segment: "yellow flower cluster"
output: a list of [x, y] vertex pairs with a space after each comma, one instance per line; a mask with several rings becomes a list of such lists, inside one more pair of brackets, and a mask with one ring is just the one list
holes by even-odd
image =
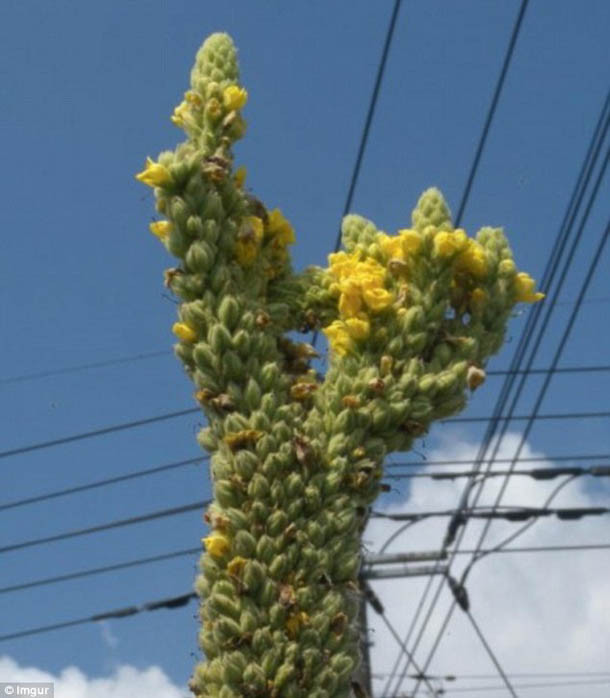
[[358, 253], [339, 252], [329, 255], [329, 272], [336, 280], [330, 287], [331, 291], [339, 295], [338, 306], [341, 319], [336, 320], [323, 330], [329, 341], [332, 350], [339, 356], [343, 356], [354, 348], [353, 340], [366, 339], [370, 333], [370, 324], [369, 313], [378, 313], [388, 308], [394, 300], [393, 294], [384, 287], [386, 271], [379, 263], [372, 259], [361, 261]]
[[478, 279], [482, 279], [486, 276], [488, 269], [486, 254], [484, 248], [475, 240], [467, 236], [464, 230], [458, 229], [451, 232], [443, 231], [437, 232], [433, 240], [434, 252], [438, 258], [453, 258], [456, 272], [468, 274]]

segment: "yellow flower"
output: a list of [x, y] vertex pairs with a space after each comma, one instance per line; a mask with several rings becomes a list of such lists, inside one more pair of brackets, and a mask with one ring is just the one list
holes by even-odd
[[230, 549], [231, 545], [229, 540], [224, 535], [217, 533], [213, 533], [201, 540], [210, 556], [219, 558], [224, 556]]
[[335, 253], [328, 254], [329, 267], [332, 274], [339, 279], [341, 279], [349, 275], [354, 268], [355, 262], [353, 255], [349, 255], [343, 251]]
[[404, 249], [410, 254], [415, 254], [420, 248], [422, 240], [420, 233], [411, 229], [400, 229], [398, 234], [402, 240]]
[[247, 174], [246, 166], [240, 166], [236, 171], [234, 175], [234, 180], [237, 187], [242, 188], [244, 186]]
[[197, 335], [196, 331], [186, 324], [181, 322], [175, 322], [172, 328], [172, 332], [181, 340], [188, 343], [194, 343], [197, 339]]
[[353, 280], [347, 279], [340, 284], [341, 290], [338, 307], [341, 314], [350, 317], [357, 315], [360, 311], [362, 306], [362, 299], [359, 287]]
[[248, 97], [248, 94], [246, 90], [235, 85], [231, 85], [224, 89], [223, 96], [224, 104], [228, 111], [239, 110], [245, 105]]
[[390, 236], [381, 232], [378, 237], [378, 242], [382, 250], [389, 259], [398, 259], [404, 262], [405, 258], [405, 251], [402, 238], [399, 236]]
[[383, 266], [382, 266], [374, 260], [369, 259], [364, 262], [357, 263], [355, 270], [356, 276], [360, 279], [362, 284], [370, 286], [373, 285], [382, 285], [386, 275], [386, 271]]
[[151, 232], [161, 240], [165, 240], [169, 235], [172, 228], [172, 224], [166, 220], [156, 221], [149, 224], [149, 228]]
[[472, 239], [468, 239], [467, 247], [461, 253], [457, 259], [456, 264], [456, 270], [468, 273], [477, 278], [484, 278], [487, 274], [487, 259], [485, 249], [476, 241]]
[[282, 214], [280, 209], [276, 208], [269, 212], [268, 222], [267, 227], [269, 235], [280, 241], [283, 246], [293, 244], [295, 241], [294, 229], [287, 219]]
[[353, 347], [353, 343], [347, 331], [347, 329], [344, 323], [340, 321], [334, 321], [331, 325], [322, 329], [323, 333], [327, 336], [331, 350], [339, 356], [345, 356]]
[[388, 291], [386, 289], [374, 287], [368, 287], [363, 289], [363, 298], [368, 307], [374, 312], [378, 312], [383, 310], [389, 306], [394, 301], [393, 295]]
[[149, 156], [146, 161], [146, 168], [141, 172], [135, 175], [135, 178], [143, 183], [153, 187], [157, 186], [162, 187], [168, 185], [173, 181], [169, 170], [164, 166], [159, 163], [154, 162]]
[[514, 279], [514, 285], [516, 293], [516, 301], [519, 302], [534, 303], [541, 300], [545, 297], [545, 294], [540, 292], [534, 292], [536, 281], [524, 272], [519, 272]]
[[366, 316], [360, 315], [362, 316], [349, 318], [344, 321], [350, 336], [355, 339], [364, 339], [368, 337], [370, 333], [370, 323]]
[[170, 120], [178, 127], [184, 127], [188, 122], [192, 122], [192, 117], [190, 113], [189, 106], [186, 101], [183, 101], [175, 108]]

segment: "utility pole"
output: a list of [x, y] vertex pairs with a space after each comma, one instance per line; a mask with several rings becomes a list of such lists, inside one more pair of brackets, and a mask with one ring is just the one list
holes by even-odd
[[355, 698], [372, 698], [373, 694], [370, 649], [372, 643], [369, 636], [368, 615], [368, 604], [377, 614], [385, 615], [385, 609], [369, 583], [369, 579], [378, 579], [404, 577], [424, 576], [436, 574], [444, 574], [447, 570], [446, 565], [418, 565], [409, 563], [440, 561], [447, 558], [447, 551], [422, 551], [410, 553], [370, 554], [365, 556], [359, 579], [360, 591], [360, 598], [358, 619], [361, 636], [360, 641], [361, 663], [352, 680], [352, 691]]
[[354, 674], [352, 684], [353, 693], [355, 698], [373, 698], [372, 685], [370, 651], [371, 642], [369, 636], [369, 631], [367, 614], [368, 594], [369, 588], [365, 578], [361, 574], [360, 581], [360, 595], [358, 619], [358, 626], [360, 629], [360, 643], [361, 663], [357, 670]]

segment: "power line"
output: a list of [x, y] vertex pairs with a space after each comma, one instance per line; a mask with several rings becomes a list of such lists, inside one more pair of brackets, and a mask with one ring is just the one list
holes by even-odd
[[493, 651], [488, 641], [472, 615], [471, 611], [467, 607], [466, 611], [466, 615], [471, 623], [479, 639], [483, 645], [489, 657], [493, 663], [502, 679], [505, 687], [514, 698], [517, 698], [514, 688], [508, 676], [504, 671], [496, 655]]
[[[372, 93], [353, 171], [343, 211], [343, 216], [347, 215], [351, 207], [353, 198], [363, 159], [376, 107], [382, 81], [386, 66], [389, 51], [392, 41], [401, 3], [401, 0], [395, 0], [391, 17], [388, 27], [381, 57]], [[337, 251], [340, 245], [341, 239], [341, 234], [339, 229], [334, 249]]]
[[396, 521], [418, 521], [423, 519], [459, 515], [462, 524], [468, 519], [484, 519], [488, 520], [499, 519], [514, 522], [555, 515], [560, 521], [569, 521], [578, 520], [582, 517], [604, 515], [610, 513], [610, 507], [578, 507], [558, 508], [505, 506], [503, 511], [498, 511], [499, 507], [491, 507], [469, 507], [467, 512], [463, 512], [461, 508], [445, 510], [417, 512], [391, 513], [372, 511], [370, 515], [373, 518], [381, 518]]
[[81, 485], [54, 491], [10, 502], [4, 504], [0, 504], [0, 511], [36, 503], [89, 490], [151, 475], [192, 464], [197, 464], [209, 458], [205, 456], [198, 457], [179, 461], [122, 475]]
[[163, 554], [133, 560], [65, 574], [2, 587], [0, 589], [0, 594], [14, 592], [36, 587], [49, 585], [104, 573], [111, 572], [167, 560], [188, 555], [193, 555], [201, 553], [201, 547], [196, 548], [190, 548]]
[[[0, 594], [20, 591], [35, 587], [49, 585], [77, 579], [139, 566], [167, 560], [183, 556], [201, 554], [201, 547], [185, 549], [149, 557], [140, 558], [124, 562], [79, 571], [51, 577], [44, 578], [7, 586], [0, 588]], [[551, 546], [534, 546], [480, 549], [481, 556], [493, 553], [524, 553], [593, 551], [602, 550], [610, 550], [610, 543], [592, 543], [588, 544], [561, 545]], [[474, 549], [456, 550], [455, 555], [471, 555], [478, 551]], [[415, 523], [411, 521], [407, 525]]]
[[[512, 475], [528, 476], [536, 480], [548, 480], [565, 475], [573, 475], [577, 477], [588, 475], [595, 477], [610, 477], [610, 465], [601, 465], [584, 468], [580, 467], [540, 468], [517, 470], [507, 470], [489, 471], [479, 477], [486, 479], [493, 477]], [[385, 475], [383, 479], [397, 479], [428, 478], [436, 480], [451, 480], [478, 475], [478, 471], [469, 471], [447, 472], [403, 473], [395, 475]]]
[[59, 623], [31, 628], [7, 634], [0, 635], [0, 642], [39, 634], [92, 622], [97, 622], [105, 620], [122, 618], [135, 615], [144, 612], [153, 611], [163, 609], [172, 610], [186, 606], [189, 602], [198, 597], [193, 591], [182, 595], [163, 599], [135, 606], [131, 606], [113, 610], [81, 618]]
[[[534, 519], [523, 526], [484, 554], [480, 552], [480, 545], [477, 545], [478, 553], [478, 557], [476, 550], [474, 555], [461, 577], [458, 588], [464, 589], [463, 584], [470, 570], [474, 565], [477, 562], [485, 556], [493, 552], [501, 551], [506, 545], [522, 535], [526, 530], [532, 526], [536, 519]], [[458, 602], [454, 592], [454, 598], [440, 628], [432, 648], [426, 660], [424, 671], [426, 671], [445, 631], [451, 618], [454, 609]], [[565, 486], [574, 480], [573, 475], [557, 486], [544, 502], [543, 508], [547, 507]], [[455, 559], [457, 549], [453, 554], [449, 564]], [[438, 597], [438, 596], [433, 600], [432, 609]], [[462, 531], [462, 536], [465, 529], [463, 526]]]
[[[585, 454], [521, 457], [518, 460], [519, 463], [531, 462], [560, 461], [571, 461], [594, 460], [606, 459], [610, 458], [610, 453], [606, 454]], [[434, 466], [463, 465], [472, 465], [475, 459], [445, 459], [441, 460], [424, 460], [408, 462], [388, 463], [385, 467], [411, 467]], [[513, 458], [495, 458], [493, 463], [509, 463], [513, 461]]]
[[[557, 364], [566, 344], [575, 320], [580, 308], [580, 304], [586, 293], [602, 256], [610, 231], [610, 219], [592, 258], [592, 259], [579, 293], [577, 302], [570, 317], [553, 358], [552, 366]], [[590, 198], [579, 227], [578, 233], [560, 277], [560, 283], [552, 300], [556, 300], [578, 243], [605, 172], [610, 156], [609, 149]], [[428, 656], [425, 666], [427, 668], [439, 644], [440, 640], [455, 607], [455, 599], [450, 607], [445, 620]], [[534, 418], [543, 400], [553, 373], [548, 373], [537, 398], [534, 408]], [[538, 348], [549, 317], [553, 309], [552, 302], [530, 357], [531, 362]], [[518, 459], [534, 421], [530, 420], [524, 431], [516, 455]], [[494, 517], [490, 515], [480, 536], [476, 548], [480, 549]], [[498, 506], [508, 483], [507, 476], [494, 502], [494, 509]], [[474, 562], [478, 559], [476, 552], [471, 563], [461, 575], [460, 586], [462, 586]], [[513, 409], [520, 394], [522, 383], [510, 408]], [[511, 541], [525, 530], [525, 526], [522, 531], [508, 538], [503, 544]], [[481, 482], [479, 494], [483, 485]]]
[[528, 4], [528, 0], [523, 0], [520, 7], [518, 15], [515, 21], [508, 46], [486, 118], [477, 147], [457, 213], [455, 221], [455, 228], [459, 228], [465, 208], [480, 161], [490, 128], [493, 119], [497, 109], [499, 99], [512, 58], [517, 39], [520, 31], [524, 15]]
[[[604, 679], [600, 678], [596, 679], [575, 681], [545, 682], [531, 683], [513, 684], [513, 688], [521, 690], [528, 689], [558, 687], [566, 687], [592, 685], [603, 685], [610, 684], [610, 679]], [[444, 687], [438, 690], [444, 695], [448, 694], [478, 692], [483, 691], [507, 691], [506, 684], [497, 684], [497, 685], [463, 687]], [[414, 698], [415, 693], [407, 693], [404, 698]], [[507, 676], [519, 676], [519, 674], [510, 674]], [[383, 698], [392, 698], [388, 695]]]
[[553, 413], [547, 414], [509, 415], [501, 415], [497, 417], [487, 417], [483, 416], [467, 417], [457, 417], [440, 421], [446, 423], [482, 423], [494, 420], [501, 422], [521, 421], [548, 420], [578, 419], [597, 418], [605, 418], [610, 416], [610, 411], [593, 411], [589, 412]]
[[[592, 137], [561, 225], [543, 277], [542, 287], [550, 286], [557, 268], [559, 259], [563, 253], [570, 231], [602, 146], [609, 123], [606, 113], [610, 104], [610, 91], [606, 99]], [[539, 305], [534, 307], [528, 318], [524, 332], [511, 363], [511, 369], [518, 369], [525, 355], [526, 349], [541, 311]], [[493, 419], [490, 423], [476, 459], [478, 471], [482, 464], [496, 429], [497, 421]], [[506, 379], [494, 410], [494, 417], [498, 416], [507, 401], [514, 380], [512, 376]], [[427, 623], [438, 601], [442, 588], [442, 581], [437, 587], [435, 595], [417, 639], [417, 644], [420, 641]], [[415, 623], [432, 584], [431, 576], [423, 594], [414, 619]], [[442, 629], [429, 655], [429, 663], [441, 638]], [[466, 505], [470, 486], [467, 486], [462, 497], [462, 502]], [[499, 438], [492, 457], [489, 461], [488, 470], [498, 452]], [[460, 531], [457, 547], [458, 549], [465, 532], [465, 526]], [[447, 622], [455, 606], [453, 602], [447, 617]], [[481, 493], [481, 487], [478, 488], [477, 500]], [[556, 291], [555, 301], [560, 292]], [[515, 400], [510, 410], [514, 409]], [[506, 421], [505, 428], [510, 423]], [[453, 559], [449, 563], [450, 568]]]
[[[520, 442], [510, 467], [511, 472], [528, 438], [553, 376], [553, 369], [557, 366], [572, 330], [583, 299], [595, 274], [599, 261], [602, 257], [610, 230], [610, 220], [609, 220], [592, 259], [580, 290], [576, 304], [571, 314], [554, 355], [551, 365], [551, 372], [547, 373], [538, 394], [531, 417], [521, 435]], [[578, 232], [561, 273], [557, 288], [536, 340], [529, 359], [530, 365], [533, 361], [541, 343], [557, 299], [573, 258], [589, 215], [605, 173], [610, 157], [610, 150], [608, 148], [605, 159], [590, 197], [579, 227]], [[496, 497], [496, 505], [500, 502], [508, 484], [507, 475]], [[510, 410], [514, 409], [524, 386], [524, 377], [518, 388]], [[489, 529], [490, 521], [481, 533], [479, 543], [480, 547]], [[496, 445], [496, 451], [499, 447], [499, 439]]]
[[[566, 681], [556, 682], [534, 683], [516, 684], [512, 687], [520, 690], [524, 689], [577, 686], [592, 685], [605, 685], [610, 683], [610, 679], [593, 679], [586, 681]], [[506, 690], [506, 685], [494, 685], [490, 686], [480, 686], [452, 688], [443, 688], [444, 693], [452, 693], [473, 692], [495, 690]]]
[[197, 413], [201, 414], [200, 408], [191, 408], [183, 410], [167, 413], [152, 417], [136, 420], [77, 434], [48, 441], [36, 443], [0, 452], [0, 459], [12, 456], [52, 447], [68, 443], [108, 434], [179, 417]]
[[[63, 496], [68, 496], [85, 491], [163, 472], [181, 467], [206, 461], [210, 458], [206, 456], [201, 456], [154, 467], [85, 484], [13, 501], [0, 505], [0, 511], [46, 501]], [[549, 479], [558, 475], [575, 473], [599, 477], [610, 475], [607, 470], [610, 466], [597, 465], [586, 468], [544, 468], [516, 471], [517, 475], [529, 475], [536, 479]], [[463, 472], [403, 473], [397, 475], [391, 474], [385, 475], [385, 479], [429, 478], [440, 480], [467, 477], [476, 471]], [[487, 477], [500, 476], [509, 471], [492, 471]], [[431, 461], [426, 465], [442, 465], [448, 463], [444, 461]], [[556, 460], [560, 457], [541, 457], [536, 460]], [[580, 458], [580, 456], [566, 457], [565, 461]], [[403, 465], [413, 465], [412, 464], [390, 464], [390, 466]], [[457, 461], [469, 465], [470, 461]], [[597, 456], [588, 456], [590, 460]], [[529, 459], [521, 459], [522, 463]], [[456, 461], [450, 461], [453, 465]], [[599, 458], [605, 457], [601, 454]]]
[[[568, 678], [575, 677], [610, 677], [610, 671], [596, 671], [564, 672], [559, 671], [557, 672], [509, 672], [508, 675], [512, 678], [547, 678], [564, 677]], [[460, 674], [448, 673], [446, 674], [425, 674], [429, 680], [450, 681], [456, 681], [461, 679], [480, 680], [492, 679], [497, 677], [497, 674]], [[374, 672], [372, 675], [373, 679], [379, 679], [388, 675], [388, 672]], [[408, 674], [409, 678], [418, 678], [421, 674]]]
[[0, 385], [5, 385], [18, 383], [50, 377], [84, 371], [99, 368], [114, 366], [169, 355], [173, 353], [170, 349], [148, 353], [144, 353], [97, 362], [70, 366], [62, 369], [54, 369], [32, 373], [24, 374], [12, 377], [0, 379]]
[[[376, 107], [389, 52], [391, 45], [400, 8], [401, 0], [395, 0], [391, 17], [387, 30], [381, 57], [376, 76], [359, 145], [342, 214], [342, 218], [349, 212], [355, 191]], [[341, 243], [341, 223], [338, 230], [334, 249], [335, 253], [339, 248]], [[316, 328], [312, 336], [312, 346], [316, 347], [319, 332]]]
[[595, 366], [580, 366], [564, 367], [558, 368], [553, 371], [549, 368], [506, 370], [492, 370], [486, 371], [486, 376], [527, 375], [543, 375], [550, 372], [562, 374], [582, 373], [591, 372], [605, 372], [610, 370], [610, 365], [597, 365]]
[[[379, 615], [389, 631], [397, 643], [402, 652], [411, 658], [413, 664], [416, 670], [421, 671], [414, 658], [410, 654], [395, 628], [388, 618], [382, 603], [370, 585], [365, 581], [363, 581], [363, 592], [371, 608]], [[432, 698], [438, 695], [428, 678], [424, 678], [424, 681], [431, 692]]]
[[[124, 423], [91, 431], [76, 434], [48, 441], [36, 443], [0, 452], [0, 459], [33, 451], [108, 434], [196, 413], [202, 415], [200, 408], [192, 408]], [[610, 417], [610, 411], [592, 411], [586, 412], [540, 414], [535, 415], [536, 420], [552, 420], [598, 418]], [[441, 420], [442, 424], [453, 423], [484, 423], [494, 419], [514, 421], [527, 421], [532, 419], [532, 415], [516, 415], [512, 416], [501, 416], [496, 418], [487, 416], [457, 417]]]
[[134, 517], [113, 521], [108, 523], [86, 528], [79, 529], [51, 536], [24, 541], [0, 547], [0, 553], [5, 553], [39, 545], [46, 544], [72, 538], [96, 533], [116, 528], [133, 525], [157, 519], [180, 514], [201, 509], [209, 504], [211, 500], [204, 500], [177, 507], [165, 509]]
[[[91, 363], [82, 363], [58, 369], [53, 369], [4, 378], [0, 378], [0, 385], [8, 385], [32, 381], [62, 375], [67, 375], [80, 372], [124, 364], [172, 355], [173, 350], [161, 350], [148, 353], [142, 353]], [[610, 370], [610, 366], [585, 366], [581, 367], [567, 367], [556, 370], [560, 373], [572, 373], [606, 371]], [[596, 303], [609, 302], [610, 298], [605, 297], [601, 298], [586, 299], [583, 303]], [[506, 375], [508, 371], [498, 370], [491, 370], [486, 372], [488, 377]], [[549, 369], [531, 369], [532, 374], [543, 374]], [[558, 306], [571, 305], [572, 301], [557, 303]]]
[[[521, 547], [480, 549], [481, 556], [493, 553], [526, 553], [530, 552], [534, 553], [545, 552], [567, 552], [601, 550], [606, 550], [610, 549], [610, 543], [600, 543], [596, 544], [581, 544], [567, 545], [545, 546], [529, 546]], [[478, 551], [475, 549], [454, 551], [456, 555], [467, 554], [473, 554]]]

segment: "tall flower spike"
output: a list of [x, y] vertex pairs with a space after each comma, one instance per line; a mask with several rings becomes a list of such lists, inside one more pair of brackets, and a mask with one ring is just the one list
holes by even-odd
[[[350, 692], [351, 677], [359, 662], [358, 585], [365, 514], [382, 488], [383, 460], [390, 452], [407, 450], [435, 421], [461, 411], [469, 393], [483, 383], [487, 358], [500, 348], [514, 303], [541, 300], [531, 276], [518, 271], [501, 229], [483, 228], [475, 238], [453, 228], [448, 207], [437, 188], [425, 191], [412, 214], [412, 226], [389, 235], [361, 216], [347, 215], [342, 224], [344, 250], [329, 255], [328, 268], [311, 267], [300, 273], [292, 270], [289, 247], [294, 241], [294, 230], [279, 209], [271, 209], [244, 188], [245, 169], [234, 168], [232, 145], [246, 128], [240, 113], [248, 94], [240, 84], [235, 48], [227, 34], [213, 34], [199, 50], [191, 76], [191, 87], [174, 116], [188, 139], [156, 162], [150, 159], [137, 179], [155, 188], [156, 207], [166, 218], [149, 226], [178, 261], [165, 275], [165, 283], [179, 299], [175, 352], [195, 386], [195, 398], [208, 419], [197, 440], [210, 453], [213, 500], [204, 518], [209, 526], [195, 586], [201, 600], [199, 641], [205, 655], [188, 685], [198, 698], [341, 698]], [[294, 332], [320, 328], [330, 344], [328, 368], [324, 377], [309, 365], [317, 352], [294, 339]]]

